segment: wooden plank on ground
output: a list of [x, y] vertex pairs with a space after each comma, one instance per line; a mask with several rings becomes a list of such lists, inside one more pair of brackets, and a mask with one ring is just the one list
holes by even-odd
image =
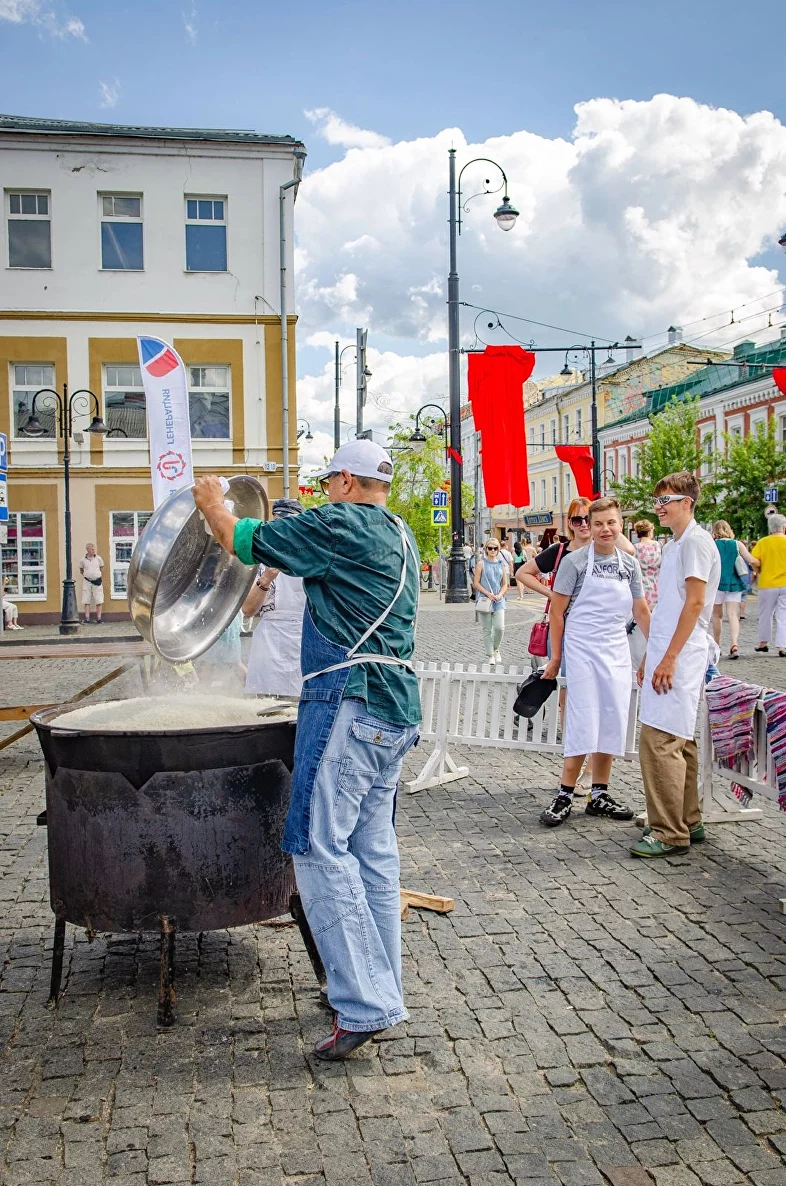
[[52, 703], [4, 707], [0, 706], [0, 722], [10, 722], [24, 720], [28, 720], [32, 714], [46, 708], [52, 707]]
[[64, 658], [136, 657], [154, 653], [151, 645], [142, 639], [131, 642], [114, 642], [38, 643], [0, 646], [0, 660], [44, 659], [49, 658], [59, 659]]
[[447, 913], [455, 909], [455, 899], [449, 897], [427, 894], [401, 889], [401, 896], [402, 906], [431, 910], [440, 913]]

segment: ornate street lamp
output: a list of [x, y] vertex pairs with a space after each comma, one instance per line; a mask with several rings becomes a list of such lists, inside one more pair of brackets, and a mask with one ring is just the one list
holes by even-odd
[[431, 403], [420, 406], [415, 415], [415, 427], [407, 442], [418, 452], [427, 442], [427, 436], [420, 426], [421, 414], [428, 409], [433, 409], [439, 411], [442, 427], [438, 431], [443, 438], [446, 460], [448, 455], [448, 418], [442, 406]]
[[506, 174], [496, 162], [487, 158], [475, 158], [464, 165], [456, 180], [456, 149], [449, 149], [449, 254], [448, 301], [450, 468], [452, 539], [445, 599], [447, 603], [468, 601], [467, 570], [463, 552], [464, 536], [461, 485], [462, 477], [460, 405], [460, 355], [459, 278], [457, 270], [457, 237], [461, 232], [461, 179], [466, 168], [480, 161], [492, 164], [502, 175], [502, 185], [495, 190], [489, 189], [488, 178], [481, 194], [489, 194], [503, 190], [503, 200], [493, 215], [501, 230], [508, 231], [514, 226], [519, 213], [510, 202]]
[[304, 436], [306, 441], [313, 441], [313, 436], [310, 424], [306, 419], [299, 419], [297, 422], [297, 440], [300, 441]]
[[70, 490], [70, 450], [73, 433], [73, 414], [75, 408], [89, 414], [92, 405], [94, 412], [87, 433], [100, 436], [107, 435], [108, 429], [100, 414], [100, 406], [97, 396], [89, 389], [80, 389], [69, 395], [67, 386], [64, 382], [62, 396], [53, 389], [41, 389], [34, 394], [29, 419], [20, 430], [24, 436], [41, 437], [47, 434], [47, 428], [41, 424], [37, 413], [39, 408], [55, 410], [56, 436], [63, 440], [65, 548], [66, 574], [63, 582], [61, 616], [59, 630], [60, 634], [73, 634], [78, 632], [79, 623], [78, 608], [72, 569], [72, 544]]

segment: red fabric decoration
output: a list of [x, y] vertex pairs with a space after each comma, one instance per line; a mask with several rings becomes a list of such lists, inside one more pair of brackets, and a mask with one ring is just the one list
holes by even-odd
[[589, 446], [569, 446], [562, 445], [554, 447], [558, 459], [568, 464], [573, 474], [576, 484], [578, 497], [592, 500], [600, 496], [593, 492], [593, 467], [594, 461], [592, 452]]
[[449, 457], [453, 458], [460, 465], [458, 466], [463, 466], [463, 458], [461, 454], [452, 448], [452, 446], [448, 446], [447, 450]]
[[481, 461], [486, 502], [489, 507], [501, 504], [528, 506], [530, 502], [525, 429], [523, 386], [534, 369], [535, 355], [517, 346], [488, 346], [483, 353], [469, 354], [468, 389], [476, 429], [481, 433]]
[[786, 395], [786, 367], [778, 367], [773, 369], [773, 377], [776, 384], [782, 394]]

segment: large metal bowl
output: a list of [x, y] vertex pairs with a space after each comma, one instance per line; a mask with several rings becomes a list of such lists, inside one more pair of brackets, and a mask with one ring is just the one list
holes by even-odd
[[[205, 529], [204, 520], [198, 515], [190, 488], [184, 489], [163, 502], [149, 520], [134, 550], [127, 577], [129, 610], [137, 629], [166, 661], [177, 663], [192, 660], [205, 652], [215, 642], [237, 614], [253, 582], [256, 568], [245, 565], [225, 551]], [[267, 516], [267, 499], [261, 484], [253, 477], [243, 475], [230, 478], [226, 498], [233, 503], [235, 516], [265, 520]]]

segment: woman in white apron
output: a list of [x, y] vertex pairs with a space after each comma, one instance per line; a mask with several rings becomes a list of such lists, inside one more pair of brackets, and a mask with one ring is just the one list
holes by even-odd
[[638, 561], [620, 549], [617, 542], [623, 524], [618, 501], [612, 497], [594, 501], [589, 508], [592, 541], [588, 547], [564, 557], [553, 586], [550, 610], [550, 635], [552, 656], [542, 674], [547, 678], [557, 678], [564, 645], [567, 693], [563, 738], [564, 758], [560, 790], [549, 808], [539, 817], [542, 823], [553, 828], [566, 821], [571, 812], [576, 783], [586, 755], [592, 754], [592, 787], [586, 808], [586, 814], [618, 820], [632, 820], [634, 811], [616, 802], [607, 792], [613, 757], [625, 755], [632, 685], [632, 673], [626, 625], [632, 616], [646, 638], [650, 625]]
[[[260, 618], [253, 634], [247, 668], [245, 691], [252, 694], [299, 698], [302, 688], [300, 661], [302, 629], [306, 601], [302, 579], [279, 573], [277, 569], [262, 568], [243, 606], [243, 613], [249, 616], [260, 612]], [[298, 501], [281, 499], [273, 503], [272, 513], [274, 518], [282, 518], [301, 513], [303, 508]]]

